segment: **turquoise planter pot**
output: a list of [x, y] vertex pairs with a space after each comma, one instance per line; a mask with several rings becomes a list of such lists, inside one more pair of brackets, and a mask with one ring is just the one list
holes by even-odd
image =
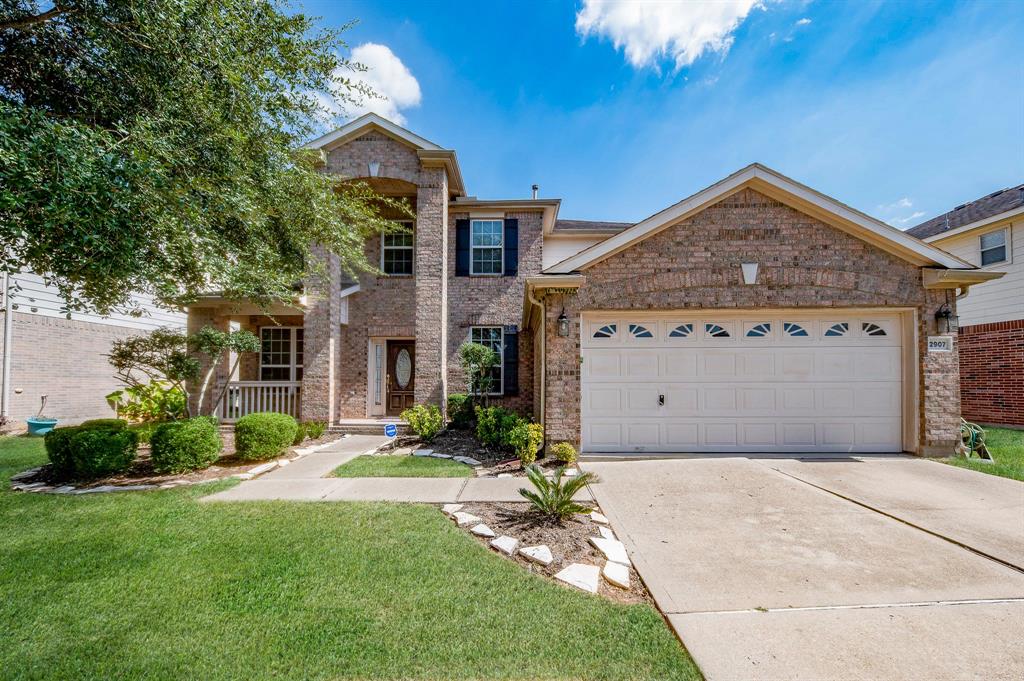
[[54, 429], [58, 421], [57, 419], [47, 418], [34, 418], [27, 418], [28, 435], [35, 436], [42, 436]]

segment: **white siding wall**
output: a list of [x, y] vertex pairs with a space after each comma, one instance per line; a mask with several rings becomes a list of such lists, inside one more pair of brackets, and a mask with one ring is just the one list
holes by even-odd
[[[16, 306], [15, 310], [19, 313], [66, 319], [66, 313], [61, 310], [64, 304], [55, 287], [45, 285], [40, 276], [29, 273], [23, 273], [11, 277], [12, 289], [12, 304]], [[135, 317], [128, 314], [115, 313], [106, 317], [90, 313], [71, 313], [71, 319], [141, 331], [150, 331], [160, 327], [185, 328], [186, 316], [183, 312], [170, 311], [157, 307], [149, 296], [137, 296], [136, 300], [143, 311], [143, 316]]]
[[542, 256], [542, 268], [547, 268], [578, 253], [583, 250], [608, 238], [604, 236], [563, 236], [548, 235], [544, 237]]
[[980, 263], [980, 235], [1006, 228], [1008, 235], [1009, 262], [993, 265], [985, 269], [995, 271], [1003, 271], [1007, 273], [1003, 278], [972, 287], [967, 297], [957, 303], [960, 326], [1024, 319], [1024, 220], [1019, 220], [992, 230], [988, 228], [943, 240], [937, 240], [932, 244], [976, 265]]

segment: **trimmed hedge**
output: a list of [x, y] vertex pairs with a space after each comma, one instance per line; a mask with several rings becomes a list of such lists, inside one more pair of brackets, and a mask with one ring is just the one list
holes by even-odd
[[560, 442], [553, 445], [549, 448], [549, 453], [557, 460], [564, 463], [569, 464], [575, 463], [579, 457], [573, 445], [568, 442]]
[[211, 417], [196, 417], [190, 419], [166, 422], [159, 425], [152, 434], [151, 443], [152, 447], [151, 456], [155, 472], [160, 473], [180, 473], [207, 467], [217, 459], [222, 447], [222, 441], [216, 424]]
[[475, 413], [474, 415], [473, 402], [468, 394], [454, 393], [448, 396], [447, 403], [447, 413], [452, 427], [458, 429], [468, 429], [473, 424]]
[[88, 429], [99, 428], [104, 429], [123, 430], [129, 426], [126, 420], [114, 418], [107, 419], [94, 419], [84, 421], [76, 427], [80, 429]]
[[514, 412], [508, 409], [496, 406], [492, 407], [481, 407], [477, 406], [475, 410], [476, 416], [476, 435], [478, 440], [486, 446], [494, 448], [512, 448], [509, 437], [513, 429], [522, 424], [528, 423], [524, 419]]
[[235, 450], [240, 459], [257, 460], [275, 457], [285, 452], [295, 439], [298, 428], [298, 422], [289, 415], [271, 412], [262, 412], [247, 415], [238, 420], [235, 426]]
[[444, 428], [444, 421], [440, 410], [436, 405], [428, 404], [419, 404], [405, 410], [401, 413], [400, 417], [409, 423], [411, 429], [420, 437], [423, 442], [429, 442]]
[[48, 456], [58, 477], [84, 479], [101, 477], [126, 470], [136, 458], [138, 446], [138, 437], [136, 433], [125, 428], [122, 421], [120, 425], [85, 425], [55, 429], [46, 435], [44, 441]]

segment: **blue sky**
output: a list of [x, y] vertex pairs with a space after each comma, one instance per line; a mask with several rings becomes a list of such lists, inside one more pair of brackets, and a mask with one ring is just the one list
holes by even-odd
[[533, 182], [540, 183], [542, 196], [563, 198], [562, 218], [635, 221], [650, 215], [755, 160], [903, 229], [991, 191], [1024, 181], [1024, 2], [827, 2], [730, 0], [713, 5], [564, 3], [304, 1], [300, 7], [332, 26], [359, 19], [346, 38], [371, 69], [366, 80], [391, 99], [371, 106], [439, 145], [456, 149], [469, 192], [482, 198], [526, 198]]

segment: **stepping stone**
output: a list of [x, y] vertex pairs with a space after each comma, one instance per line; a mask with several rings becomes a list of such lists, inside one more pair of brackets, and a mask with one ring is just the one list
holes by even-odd
[[621, 542], [600, 537], [591, 537], [589, 540], [592, 545], [602, 552], [607, 560], [629, 566], [631, 563], [625, 548]]
[[600, 533], [603, 538], [611, 540], [616, 540], [614, 532], [608, 527], [602, 525], [598, 527]]
[[33, 487], [24, 491], [35, 493], [47, 493], [55, 489], [49, 485], [44, 485], [40, 487]]
[[511, 536], [503, 535], [491, 541], [490, 545], [509, 556], [513, 556], [519, 543], [519, 541]]
[[283, 467], [289, 465], [290, 461], [287, 459], [280, 459], [276, 461], [276, 462], [279, 467]]
[[590, 593], [597, 593], [600, 571], [597, 566], [575, 563], [568, 566], [556, 574], [554, 578]]
[[[413, 453], [412, 449], [408, 447], [402, 447], [397, 449], [392, 452], [393, 455], [400, 456], [409, 455]], [[420, 456], [425, 456], [429, 454], [427, 454]]]
[[253, 473], [239, 473], [232, 476], [233, 477], [242, 480], [249, 480], [255, 477]]
[[252, 474], [254, 477], [260, 475], [269, 471], [277, 467], [277, 462], [275, 461], [262, 464], [251, 469], [248, 472]]
[[578, 469], [574, 468], [567, 468], [563, 473], [563, 477], [576, 477], [579, 473]]
[[625, 565], [619, 563], [608, 561], [601, 572], [606, 581], [615, 586], [625, 589], [630, 589], [630, 579], [629, 568]]
[[43, 482], [36, 482], [34, 483], [29, 483], [14, 485], [13, 488], [23, 491], [30, 491], [47, 485]]
[[9, 481], [14, 482], [19, 481], [33, 476], [39, 472], [40, 468], [36, 466], [36, 468], [29, 469], [21, 472], [15, 475], [10, 477]]
[[479, 522], [482, 518], [469, 513], [459, 511], [452, 513], [452, 517], [456, 520], [457, 524], [461, 526], [466, 524]]
[[463, 456], [454, 456], [452, 460], [471, 466], [477, 466], [481, 464], [481, 462], [471, 457]]
[[590, 516], [591, 520], [597, 523], [604, 524], [609, 524], [608, 518], [602, 514], [596, 511], [591, 511]]
[[434, 451], [433, 449], [418, 449], [412, 453], [416, 456], [422, 456], [429, 457], [433, 455]]
[[77, 489], [73, 486], [65, 485], [52, 490], [51, 493], [56, 494], [66, 494], [71, 492]]
[[529, 560], [544, 566], [550, 565], [553, 561], [553, 556], [548, 546], [544, 545], [525, 547], [520, 549], [519, 553]]
[[496, 536], [493, 530], [490, 529], [486, 524], [480, 523], [469, 530], [474, 534], [483, 537], [492, 538]]
[[452, 455], [437, 452], [433, 452], [430, 456], [431, 458], [444, 459], [453, 459]]
[[510, 478], [515, 477], [510, 473], [500, 473], [495, 477], [500, 478]]
[[463, 508], [464, 504], [451, 503], [447, 503], [442, 506], [442, 510], [446, 515], [451, 515], [459, 511]]

